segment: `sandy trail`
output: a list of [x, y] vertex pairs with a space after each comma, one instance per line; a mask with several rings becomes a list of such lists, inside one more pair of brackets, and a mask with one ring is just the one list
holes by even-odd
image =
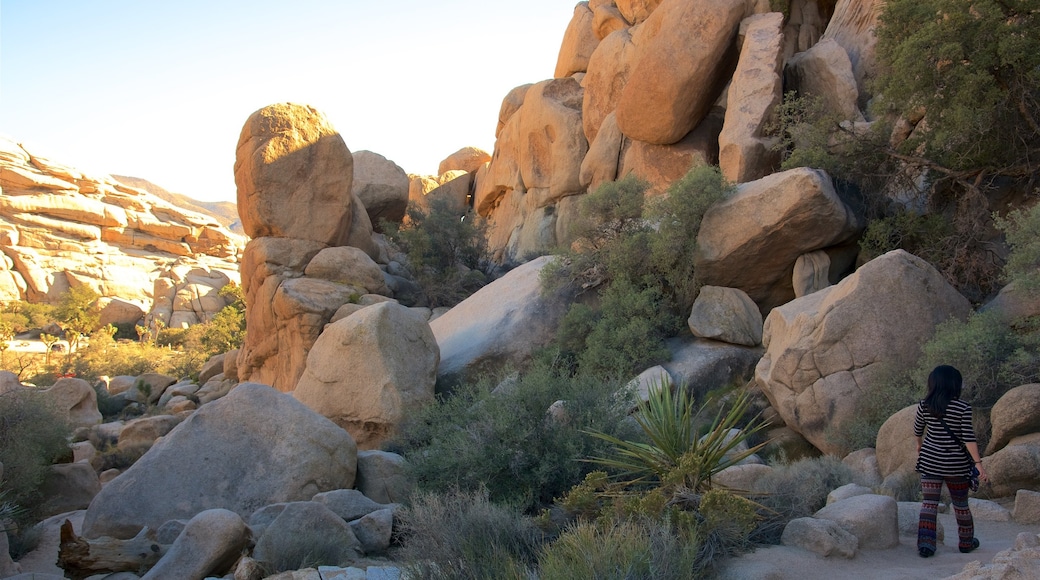
[[803, 549], [783, 546], [770, 546], [728, 562], [723, 568], [720, 577], [726, 580], [835, 580], [844, 579], [867, 580], [892, 580], [939, 579], [958, 574], [972, 561], [988, 564], [998, 552], [1013, 547], [1018, 534], [1024, 532], [1040, 534], [1040, 526], [1003, 522], [975, 520], [975, 535], [980, 541], [980, 548], [968, 554], [961, 554], [957, 548], [956, 523], [953, 513], [942, 513], [938, 517], [946, 533], [945, 543], [938, 546], [937, 554], [930, 558], [920, 558], [916, 546], [916, 537], [901, 535], [899, 547], [885, 550], [860, 550], [853, 559], [845, 559], [838, 556], [823, 558]]

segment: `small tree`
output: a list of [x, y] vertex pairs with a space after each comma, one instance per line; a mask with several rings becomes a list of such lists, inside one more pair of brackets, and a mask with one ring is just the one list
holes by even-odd
[[43, 343], [45, 347], [45, 364], [49, 366], [50, 362], [51, 350], [54, 344], [58, 343], [59, 337], [45, 333], [41, 333], [40, 339]]
[[0, 320], [0, 368], [6, 368], [5, 354], [10, 345], [8, 342], [14, 338], [14, 332], [12, 326], [8, 323], [6, 321]]
[[70, 345], [70, 353], [75, 350], [81, 337], [89, 335], [100, 327], [100, 309], [97, 302], [99, 295], [89, 287], [84, 285], [71, 288], [62, 295], [56, 308], [54, 314], [66, 332], [66, 337]]

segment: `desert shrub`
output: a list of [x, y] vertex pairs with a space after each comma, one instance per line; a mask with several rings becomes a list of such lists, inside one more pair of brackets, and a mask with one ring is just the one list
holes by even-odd
[[651, 259], [655, 271], [664, 284], [663, 292], [669, 299], [672, 308], [677, 314], [688, 313], [699, 291], [699, 286], [695, 274], [696, 239], [704, 216], [710, 207], [731, 195], [735, 186], [726, 182], [717, 166], [695, 166], [680, 179], [671, 185], [664, 196], [656, 198], [647, 205], [647, 218], [657, 226], [650, 240]]
[[403, 546], [399, 557], [406, 561], [410, 577], [426, 579], [465, 579], [482, 580], [488, 578], [521, 580], [528, 578], [528, 570], [534, 563], [543, 536], [531, 519], [515, 508], [491, 503], [485, 490], [477, 489], [470, 492], [452, 490], [442, 493], [421, 493], [413, 497], [408, 508], [401, 515], [398, 529]]
[[70, 359], [69, 368], [79, 378], [94, 382], [101, 376], [115, 376], [119, 375], [136, 376], [151, 372], [158, 372], [169, 352], [148, 344], [136, 343], [119, 343], [107, 332], [95, 332], [86, 345], [82, 346]]
[[902, 249], [935, 264], [943, 261], [945, 252], [944, 243], [952, 234], [950, 223], [938, 215], [922, 215], [906, 210], [897, 210], [890, 215], [878, 218], [870, 221], [859, 243], [860, 251], [859, 262], [864, 263], [895, 249]]
[[1008, 245], [1011, 249], [1005, 268], [1005, 275], [1008, 281], [1013, 281], [1023, 285], [1026, 290], [1034, 291], [1040, 287], [1040, 204], [1036, 204], [1029, 210], [1019, 210], [1012, 212], [1005, 218], [997, 220], [997, 226], [1004, 231]]
[[923, 398], [928, 374], [939, 364], [951, 364], [960, 370], [964, 380], [962, 398], [977, 408], [989, 409], [1008, 389], [1024, 384], [1040, 381], [1040, 332], [1030, 327], [1017, 327], [1007, 322], [1000, 313], [993, 311], [972, 313], [966, 321], [952, 319], [939, 325], [932, 339], [924, 345], [913, 377], [920, 387], [919, 398]]
[[476, 213], [459, 207], [448, 198], [433, 199], [426, 210], [414, 204], [408, 206], [406, 224], [399, 228], [384, 221], [382, 226], [389, 239], [406, 254], [409, 267], [423, 291], [430, 307], [455, 305], [487, 283], [493, 268], [487, 251], [486, 240], [486, 224]]
[[71, 429], [64, 414], [34, 390], [17, 390], [0, 395], [0, 463], [4, 465], [2, 487], [8, 494], [8, 500], [27, 510], [27, 517], [34, 516], [33, 510], [40, 505], [40, 486], [46, 476], [48, 468], [57, 459], [67, 453]]
[[804, 459], [788, 464], [772, 464], [773, 470], [757, 480], [752, 490], [757, 501], [777, 513], [784, 521], [809, 516], [825, 506], [827, 495], [836, 488], [855, 481], [854, 475], [851, 469], [834, 456], [823, 456], [815, 458]]
[[[515, 378], [512, 384], [493, 391], [494, 382], [489, 380], [461, 385], [437, 403], [426, 408], [401, 428], [401, 438], [392, 445], [407, 458], [420, 489], [445, 493], [456, 488], [468, 493], [485, 487], [491, 501], [512, 503], [526, 510], [547, 504], [581, 480], [592, 467], [577, 459], [600, 452], [606, 445], [580, 433], [579, 429], [594, 429], [615, 434], [624, 434], [623, 418], [631, 403], [614, 395], [622, 385], [585, 377], [568, 378], [547, 364], [539, 364]], [[547, 419], [546, 410], [557, 400], [564, 400], [565, 421]]]
[[573, 305], [561, 323], [558, 345], [565, 361], [577, 372], [617, 377], [628, 377], [653, 364], [667, 360], [669, 355], [664, 340], [680, 331], [698, 290], [694, 269], [697, 233], [704, 213], [731, 190], [716, 167], [697, 166], [670, 187], [666, 195], [646, 204], [645, 197], [649, 184], [631, 174], [617, 181], [605, 183], [582, 199], [581, 218], [574, 227], [575, 243], [561, 252], [561, 258], [542, 272], [542, 283], [548, 289], [567, 285], [582, 293], [591, 293]]
[[557, 539], [545, 548], [539, 559], [539, 577], [548, 580], [579, 578], [613, 579], [622, 580], [692, 579], [702, 577], [702, 568], [698, 561], [698, 544], [693, 533], [687, 530], [676, 530], [666, 523], [650, 519], [629, 519], [604, 523], [581, 522], [568, 529]]
[[578, 347], [574, 353], [580, 371], [606, 377], [629, 377], [643, 369], [668, 359], [670, 355], [664, 341], [675, 332], [676, 320], [663, 305], [663, 298], [658, 288], [650, 287], [640, 288], [624, 278], [613, 282], [604, 292], [598, 309], [592, 311], [581, 306], [568, 312], [562, 323], [568, 336], [577, 338], [567, 346]]

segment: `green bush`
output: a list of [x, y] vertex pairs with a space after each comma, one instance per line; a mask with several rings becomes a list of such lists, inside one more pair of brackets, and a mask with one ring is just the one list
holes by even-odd
[[934, 264], [942, 262], [945, 258], [944, 242], [953, 235], [951, 224], [939, 215], [921, 215], [910, 211], [900, 210], [891, 215], [870, 221], [859, 243], [860, 251], [859, 262], [864, 263], [895, 249], [902, 249]]
[[735, 189], [732, 184], [728, 184], [717, 166], [695, 166], [680, 179], [671, 185], [664, 196], [656, 198], [649, 203], [647, 213], [649, 220], [657, 225], [650, 240], [651, 260], [658, 277], [664, 281], [664, 294], [669, 297], [672, 309], [678, 314], [688, 313], [699, 291], [699, 286], [695, 274], [696, 239], [704, 216], [710, 207], [731, 195]]
[[923, 397], [928, 373], [941, 364], [951, 364], [960, 370], [964, 380], [962, 398], [977, 408], [990, 408], [1007, 390], [1020, 385], [1040, 381], [1040, 333], [1031, 328], [1017, 328], [1006, 321], [1000, 313], [993, 311], [975, 312], [965, 321], [952, 319], [938, 326], [932, 339], [922, 347], [922, 354], [913, 375], [920, 387], [919, 394]]
[[827, 495], [837, 487], [855, 482], [853, 471], [834, 456], [824, 456], [816, 458], [804, 459], [788, 464], [772, 464], [773, 470], [757, 480], [752, 490], [757, 501], [779, 515], [783, 521], [809, 516], [825, 506]]
[[487, 283], [492, 267], [486, 247], [486, 224], [473, 212], [464, 210], [447, 198], [433, 199], [427, 211], [413, 204], [408, 207], [406, 224], [399, 229], [385, 221], [382, 225], [390, 240], [407, 255], [409, 267], [423, 290], [429, 307], [455, 305]]
[[704, 213], [732, 190], [716, 167], [696, 166], [670, 187], [666, 195], [645, 204], [644, 200], [649, 184], [631, 174], [615, 182], [605, 183], [582, 199], [581, 218], [572, 230], [577, 239], [555, 264], [542, 271], [542, 283], [547, 290], [567, 285], [587, 294], [572, 306], [562, 321], [557, 344], [566, 362], [574, 367], [576, 372], [627, 378], [651, 365], [667, 360], [669, 353], [663, 340], [679, 333], [699, 288], [694, 271], [697, 233]]
[[[578, 459], [600, 453], [607, 445], [582, 434], [579, 429], [594, 429], [615, 434], [627, 434], [622, 420], [632, 404], [615, 395], [622, 385], [584, 377], [568, 378], [546, 364], [539, 364], [493, 392], [491, 381], [463, 384], [436, 404], [428, 407], [402, 427], [400, 439], [392, 446], [407, 458], [414, 476], [421, 489], [445, 493], [453, 489], [471, 492], [485, 487], [492, 501], [511, 503], [529, 511], [548, 504], [579, 482], [592, 467]], [[557, 400], [564, 401], [563, 409], [566, 419], [558, 421], [547, 419], [546, 410]]]
[[997, 226], [1005, 232], [1007, 242], [1011, 249], [1005, 268], [1005, 276], [1009, 282], [1015, 282], [1022, 285], [1024, 290], [1035, 291], [1040, 287], [1040, 204], [1036, 204], [1030, 210], [1020, 210], [1012, 212], [1004, 219], [997, 219]]
[[594, 578], [598, 580], [647, 580], [692, 579], [704, 577], [704, 566], [699, 560], [699, 544], [694, 533], [682, 529], [678, 530], [663, 522], [643, 518], [601, 523], [581, 522], [565, 531], [558, 539], [545, 548], [539, 559], [539, 578], [546, 580], [564, 580], [580, 578]]
[[421, 493], [413, 497], [408, 508], [401, 514], [398, 528], [402, 545], [400, 556], [406, 562], [410, 577], [425, 579], [483, 579], [526, 580], [542, 540], [542, 535], [532, 520], [513, 508], [494, 504], [489, 501], [486, 491], [479, 489], [470, 492], [453, 490], [442, 493]]
[[598, 311], [580, 307], [568, 311], [562, 323], [565, 335], [578, 338], [568, 345], [579, 347], [574, 354], [581, 372], [604, 377], [627, 378], [650, 366], [669, 359], [670, 355], [664, 340], [675, 333], [676, 318], [669, 313], [658, 288], [648, 287], [641, 289], [623, 277], [615, 281], [604, 291]]
[[35, 516], [34, 510], [41, 504], [40, 487], [51, 464], [68, 452], [71, 429], [64, 414], [35, 390], [16, 390], [0, 395], [0, 461], [3, 465], [3, 475], [2, 490], [6, 491], [8, 500], [26, 509], [28, 518]]

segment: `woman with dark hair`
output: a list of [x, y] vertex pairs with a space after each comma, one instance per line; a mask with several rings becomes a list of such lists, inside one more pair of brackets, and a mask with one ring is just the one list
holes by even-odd
[[951, 497], [958, 526], [959, 548], [962, 553], [968, 553], [980, 546], [974, 535], [973, 519], [968, 505], [969, 475], [973, 466], [978, 468], [981, 481], [989, 478], [983, 468], [972, 424], [972, 410], [970, 405], [960, 399], [963, 381], [960, 372], [952, 366], [942, 365], [935, 368], [928, 377], [926, 398], [918, 404], [914, 425], [918, 454], [916, 469], [920, 473], [923, 498], [918, 531], [918, 548], [920, 557], [930, 557], [936, 552], [936, 513], [943, 483], [947, 486]]

